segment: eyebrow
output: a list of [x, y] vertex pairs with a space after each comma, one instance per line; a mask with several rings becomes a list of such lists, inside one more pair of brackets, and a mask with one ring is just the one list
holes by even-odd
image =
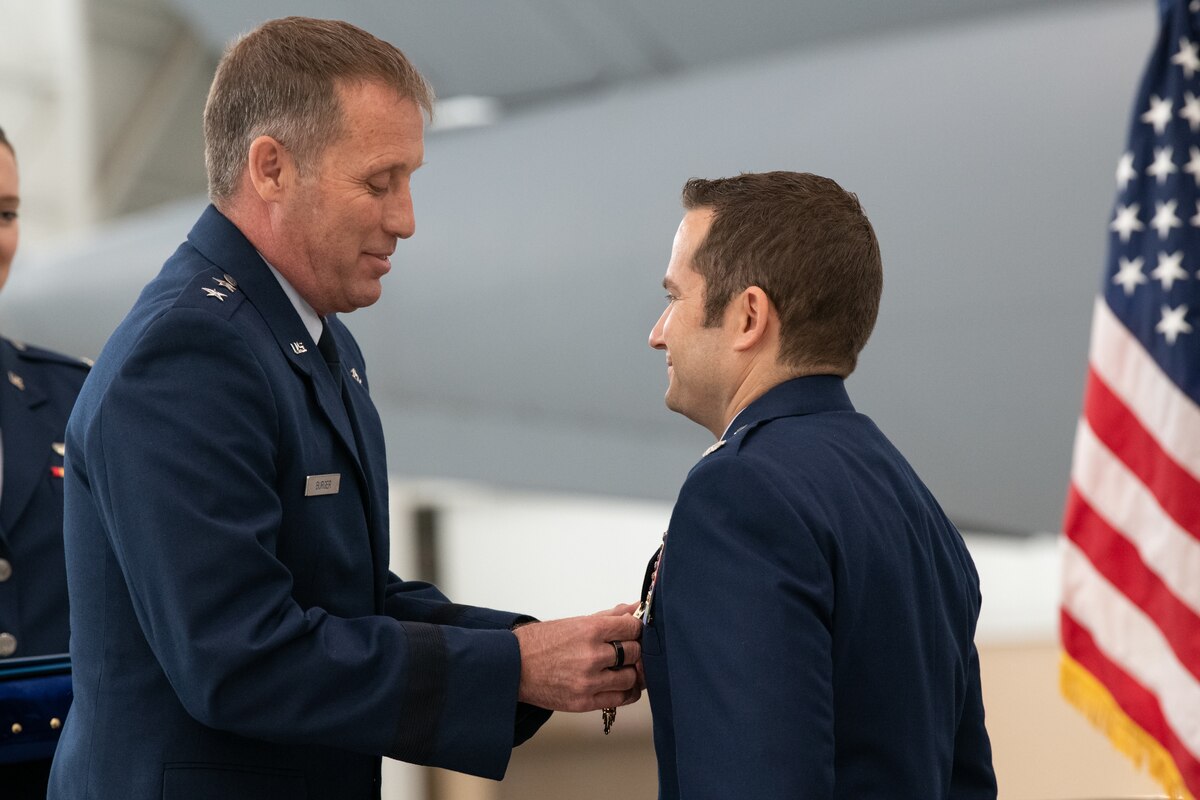
[[670, 278], [664, 277], [662, 284], [663, 288], [668, 290], [672, 290], [678, 288], [674, 281], [673, 282]]

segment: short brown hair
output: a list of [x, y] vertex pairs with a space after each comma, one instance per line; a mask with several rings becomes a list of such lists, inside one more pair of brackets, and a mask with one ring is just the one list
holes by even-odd
[[316, 160], [325, 147], [341, 134], [342, 114], [337, 95], [338, 83], [353, 81], [378, 81], [395, 89], [400, 96], [415, 101], [427, 114], [431, 114], [434, 95], [428, 83], [398, 48], [346, 22], [297, 17], [270, 20], [231, 44], [217, 67], [204, 112], [205, 154], [210, 196], [215, 203], [233, 197], [244, 168], [250, 144], [259, 136], [270, 135], [288, 148], [302, 170]]
[[814, 174], [777, 171], [710, 180], [694, 178], [684, 185], [682, 200], [686, 209], [711, 208], [714, 214], [709, 233], [694, 255], [694, 268], [705, 279], [705, 325], [718, 325], [731, 298], [750, 286], [759, 286], [776, 306], [781, 324], [780, 365], [804, 371], [829, 371], [845, 376], [851, 373], [876, 321], [882, 288], [881, 256], [874, 231], [856, 196], [842, 189], [835, 181]]

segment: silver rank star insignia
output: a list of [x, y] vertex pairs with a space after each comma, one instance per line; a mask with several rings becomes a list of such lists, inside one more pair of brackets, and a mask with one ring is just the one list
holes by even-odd
[[237, 291], [237, 282], [232, 277], [225, 273], [222, 278], [212, 278], [216, 283], [227, 290], [232, 293]]
[[350, 368], [350, 374], [353, 379], [361, 385], [363, 381], [355, 368]]
[[716, 451], [726, 444], [726, 441], [723, 439], [716, 442], [705, 450], [701, 457], [702, 458], [706, 457], [712, 453]]
[[206, 287], [202, 287], [207, 296], [215, 298], [223, 302], [226, 296], [226, 295], [214, 289]]
[[25, 391], [25, 385], [23, 380], [20, 376], [10, 370], [8, 373], [8, 378], [11, 384], [21, 391]]
[[55, 442], [51, 444], [52, 451], [61, 457], [65, 456], [65, 443], [59, 442]]

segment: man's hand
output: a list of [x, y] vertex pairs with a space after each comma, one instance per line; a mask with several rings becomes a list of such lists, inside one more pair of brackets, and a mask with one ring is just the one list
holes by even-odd
[[[640, 697], [641, 683], [636, 666], [640, 661], [641, 622], [629, 615], [614, 615], [617, 609], [595, 615], [522, 625], [514, 630], [519, 644], [522, 664], [518, 700], [550, 710], [582, 712], [632, 703]], [[614, 670], [615, 650], [611, 641], [619, 641], [624, 651], [624, 667]]]

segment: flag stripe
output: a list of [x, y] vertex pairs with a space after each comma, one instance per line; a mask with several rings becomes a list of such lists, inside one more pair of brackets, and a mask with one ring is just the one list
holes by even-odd
[[1120, 664], [1133, 680], [1156, 695], [1167, 727], [1191, 753], [1200, 753], [1200, 718], [1189, 711], [1200, 707], [1200, 683], [1183, 667], [1158, 628], [1135, 606], [1098, 573], [1084, 554], [1069, 540], [1064, 546], [1064, 610], [1089, 632], [1100, 650], [1110, 659]]
[[1151, 619], [1160, 630], [1183, 666], [1188, 669], [1196, 680], [1200, 682], [1200, 617], [1165, 586], [1160, 578], [1147, 568], [1131, 542], [1096, 513], [1072, 486], [1067, 500], [1066, 527], [1069, 538], [1087, 558], [1093, 568]]
[[1085, 415], [1093, 433], [1148, 489], [1165, 512], [1181, 527], [1200, 542], [1200, 482], [1177, 463], [1146, 430], [1128, 408], [1110, 389], [1094, 370], [1088, 374], [1085, 404]]
[[[1097, 438], [1085, 420], [1081, 420], [1077, 428], [1072, 473], [1073, 486], [1093, 510], [1112, 527], [1124, 533], [1138, 551], [1143, 562], [1192, 610], [1200, 614], [1200, 583], [1195, 576], [1200, 575], [1200, 542], [1177, 525], [1162, 509], [1154, 497], [1136, 478]], [[1064, 525], [1069, 536], [1071, 529]]]
[[1120, 321], [1101, 296], [1095, 302], [1089, 360], [1091, 367], [1138, 419], [1140, 424], [1170, 457], [1196, 479], [1200, 481], [1200, 408], [1172, 382], [1141, 344]]
[[1064, 610], [1061, 615], [1061, 635], [1065, 650], [1076, 662], [1102, 683], [1131, 721], [1156, 740], [1174, 759], [1176, 768], [1189, 785], [1200, 785], [1200, 763], [1184, 745], [1167, 724], [1157, 697], [1134, 679], [1116, 662], [1105, 655], [1086, 628]]
[[[1173, 792], [1200, 796], [1200, 625], [1200, 337], [1200, 124], [1200, 60], [1200, 0], [1160, 0], [1161, 29], [1139, 88], [1125, 150], [1118, 163], [1116, 202], [1111, 219], [1107, 265], [1093, 313], [1087, 392], [1077, 432], [1064, 524], [1063, 605], [1064, 647], [1077, 658], [1063, 662], [1063, 691], [1119, 746]], [[1146, 732], [1133, 734], [1120, 720], [1135, 720]]]

